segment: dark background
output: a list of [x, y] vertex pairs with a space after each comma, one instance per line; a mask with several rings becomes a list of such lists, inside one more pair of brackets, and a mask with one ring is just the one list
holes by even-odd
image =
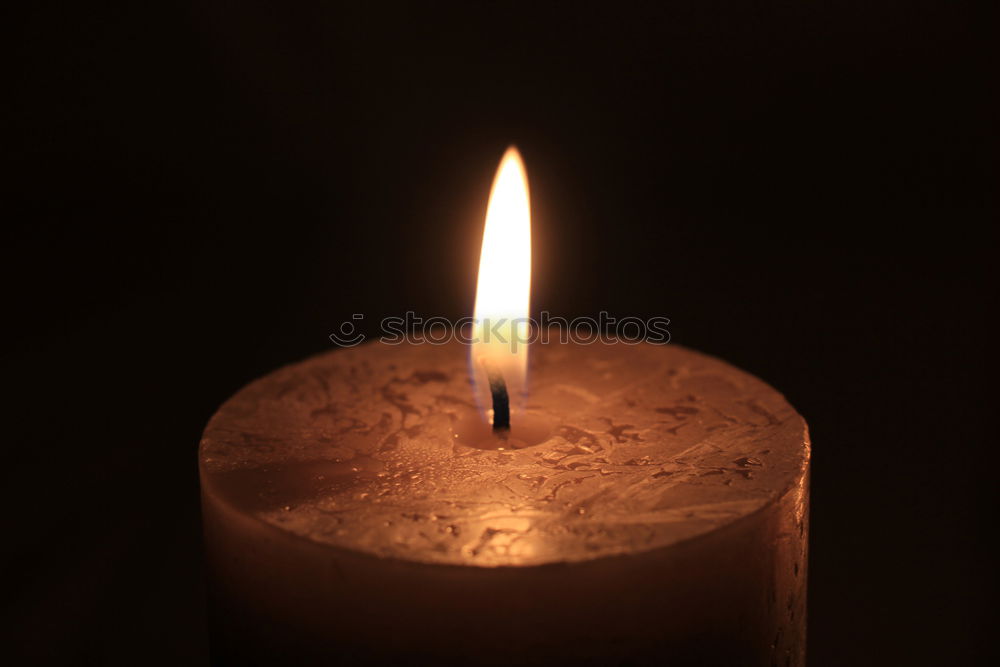
[[992, 643], [995, 566], [985, 547], [992, 538], [995, 454], [987, 441], [987, 311], [992, 309], [994, 177], [985, 34], [996, 16], [961, 2], [687, 2], [656, 3], [260, 4], [212, 1], [156, 9], [143, 2], [115, 10], [35, 7], [16, 27], [14, 75], [5, 82], [9, 110], [3, 271], [9, 428], [4, 444], [3, 648], [26, 662], [105, 664], [206, 664], [196, 450], [200, 430], [217, 406], [247, 381], [278, 366], [331, 347], [326, 336], [353, 313], [364, 313], [370, 334], [381, 316], [406, 312], [457, 317], [471, 311], [483, 212], [494, 168], [507, 143], [519, 144], [534, 188], [534, 307], [565, 315], [669, 316], [674, 341], [723, 357], [780, 388], [810, 422], [814, 444], [809, 635], [811, 665], [970, 664]]

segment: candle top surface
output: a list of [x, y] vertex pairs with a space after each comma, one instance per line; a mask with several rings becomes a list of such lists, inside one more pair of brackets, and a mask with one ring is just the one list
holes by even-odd
[[[328, 353], [282, 368], [246, 386], [219, 409], [205, 430], [199, 455], [205, 499], [294, 537], [378, 557], [430, 563], [492, 567], [582, 561], [661, 548], [703, 534], [747, 516], [803, 481], [810, 454], [805, 422], [779, 393], [758, 379], [719, 360], [674, 345], [534, 344], [530, 359], [531, 389], [524, 408], [531, 419], [552, 425], [538, 444], [519, 449], [488, 450], [464, 446], [456, 435], [461, 424], [481, 419], [469, 381], [467, 347], [456, 343], [391, 346], [375, 343]], [[512, 433], [517, 433], [519, 412], [511, 416]]]

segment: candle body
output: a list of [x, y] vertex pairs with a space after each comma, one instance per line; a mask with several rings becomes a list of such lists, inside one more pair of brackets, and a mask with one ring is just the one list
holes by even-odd
[[213, 649], [220, 664], [435, 661], [450, 664], [618, 664], [803, 664], [809, 445], [804, 422], [780, 395], [758, 380], [721, 362], [672, 345], [536, 345], [532, 350], [532, 386], [524, 418], [551, 425], [537, 444], [519, 449], [485, 450], [462, 445], [462, 425], [480, 419], [468, 382], [465, 347], [460, 345], [373, 346], [333, 352], [278, 371], [248, 386], [222, 407], [206, 429], [201, 451], [204, 520], [212, 595]]

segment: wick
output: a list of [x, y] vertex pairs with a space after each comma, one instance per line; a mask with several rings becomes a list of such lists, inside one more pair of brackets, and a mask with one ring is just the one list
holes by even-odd
[[509, 398], [506, 383], [502, 374], [496, 366], [488, 361], [484, 360], [483, 365], [486, 370], [492, 397], [493, 411], [493, 421], [492, 428], [495, 433], [507, 433], [510, 429], [510, 415]]

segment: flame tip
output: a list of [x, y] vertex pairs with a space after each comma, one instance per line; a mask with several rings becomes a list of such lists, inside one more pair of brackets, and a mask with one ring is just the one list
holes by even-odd
[[514, 143], [509, 144], [505, 151], [501, 162], [505, 161], [509, 159], [516, 159], [523, 163], [523, 160], [519, 149]]

